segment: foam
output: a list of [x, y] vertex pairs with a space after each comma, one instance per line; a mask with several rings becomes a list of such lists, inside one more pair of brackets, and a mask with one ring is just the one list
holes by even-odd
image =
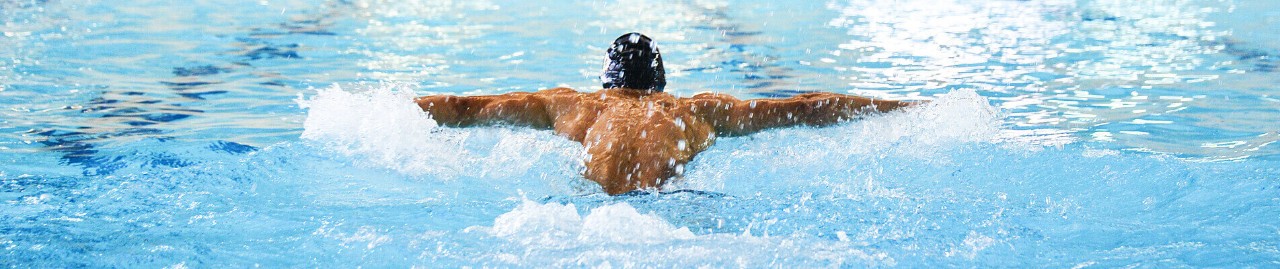
[[541, 204], [524, 199], [522, 204], [513, 210], [496, 218], [493, 227], [472, 227], [471, 230], [484, 231], [493, 235], [512, 239], [524, 245], [563, 245], [567, 243], [609, 242], [631, 244], [652, 244], [678, 240], [685, 240], [695, 238], [689, 229], [684, 227], [677, 228], [654, 215], [640, 213], [628, 204], [624, 203], [603, 206], [593, 209], [586, 216], [580, 216], [574, 204], [563, 205], [554, 203]]
[[491, 227], [475, 226], [465, 229], [469, 233], [482, 233], [515, 243], [519, 249], [513, 252], [525, 254], [520, 256], [499, 252], [488, 255], [516, 265], [553, 265], [558, 266], [607, 265], [635, 266], [644, 265], [713, 264], [766, 265], [777, 261], [770, 258], [779, 255], [798, 255], [792, 264], [831, 265], [852, 262], [868, 265], [893, 265], [895, 261], [884, 254], [865, 251], [847, 242], [815, 242], [814, 238], [754, 236], [749, 231], [742, 233], [716, 233], [697, 236], [686, 227], [677, 227], [655, 215], [641, 213], [628, 203], [624, 202], [596, 207], [583, 216], [574, 204], [540, 203], [524, 200], [520, 206], [497, 217]]

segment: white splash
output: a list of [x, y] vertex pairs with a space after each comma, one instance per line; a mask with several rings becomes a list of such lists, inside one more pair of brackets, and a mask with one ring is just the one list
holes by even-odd
[[871, 143], [889, 143], [902, 139], [908, 139], [917, 146], [930, 146], [946, 143], [997, 142], [999, 139], [1003, 117], [997, 108], [991, 105], [989, 100], [972, 89], [961, 89], [938, 96], [931, 102], [899, 112], [876, 117], [871, 117], [850, 125], [860, 129], [859, 139], [872, 138]]
[[[460, 138], [455, 136], [433, 134], [439, 125], [412, 102], [413, 92], [404, 87], [393, 87], [385, 89], [372, 89], [361, 92], [349, 92], [336, 85], [318, 90], [316, 96], [308, 100], [298, 100], [300, 107], [308, 110], [301, 138], [323, 143], [327, 148], [349, 155], [359, 155], [374, 163], [384, 165], [402, 171], [427, 171], [447, 168], [437, 165], [416, 165], [429, 163], [440, 164], [451, 163], [440, 155], [429, 153], [462, 151], [456, 144], [445, 141]], [[417, 160], [404, 163], [405, 158]]]
[[812, 238], [754, 236], [748, 233], [717, 233], [697, 236], [686, 227], [677, 227], [656, 215], [640, 213], [626, 202], [594, 208], [584, 216], [579, 214], [576, 205], [551, 203], [545, 204], [525, 200], [518, 207], [497, 217], [492, 227], [475, 226], [467, 228], [465, 232], [479, 232], [515, 243], [515, 255], [498, 250], [487, 256], [516, 265], [534, 266], [571, 267], [610, 265], [621, 265], [625, 267], [642, 267], [699, 264], [736, 264], [749, 267], [764, 266], [777, 262], [770, 257], [800, 255], [789, 263], [831, 266], [849, 263], [859, 265], [894, 265], [896, 261], [882, 253], [869, 253], [848, 242], [817, 242]]
[[998, 243], [996, 239], [980, 234], [975, 231], [970, 231], [963, 241], [961, 246], [955, 246], [943, 255], [947, 257], [960, 256], [971, 260], [975, 258], [981, 251]]
[[[993, 143], [1002, 142], [1002, 131], [1003, 117], [997, 108], [991, 105], [988, 99], [969, 89], [962, 89], [938, 96], [930, 102], [894, 112], [871, 116], [840, 125], [818, 128], [788, 128], [766, 131], [752, 136], [756, 140], [786, 142], [775, 145], [794, 150], [805, 150], [804, 155], [856, 155], [879, 154], [892, 150], [898, 154], [931, 158], [947, 146], [969, 143]], [[813, 156], [820, 158], [804, 161], [819, 161], [831, 156]]]
[[313, 98], [297, 101], [301, 107], [308, 110], [301, 138], [322, 144], [325, 149], [360, 158], [360, 162], [412, 174], [429, 174], [447, 178], [470, 176], [505, 178], [531, 173], [573, 174], [583, 149], [575, 143], [547, 132], [498, 128], [442, 128], [411, 99], [416, 96], [407, 86], [380, 84], [362, 90], [348, 91], [337, 85], [318, 90]]
[[677, 240], [687, 240], [695, 237], [689, 229], [684, 227], [677, 228], [656, 216], [649, 214], [642, 214], [628, 204], [624, 203], [603, 206], [593, 209], [585, 216], [580, 216], [573, 204], [562, 205], [554, 203], [542, 204], [526, 200], [515, 209], [496, 218], [493, 227], [473, 227], [468, 230], [485, 231], [496, 236], [508, 238], [526, 245], [564, 246], [592, 242], [605, 242], [631, 244], [651, 244]]
[[350, 233], [342, 232], [339, 226], [332, 223], [324, 222], [321, 227], [313, 231], [311, 234], [341, 241], [341, 245], [346, 246], [362, 247], [366, 249], [373, 249], [381, 245], [387, 244], [394, 239], [390, 236], [385, 234], [370, 226], [361, 226], [357, 231]]
[[[895, 191], [881, 188], [874, 175], [897, 166], [892, 163], [880, 163], [884, 158], [917, 160], [921, 162], [946, 162], [951, 151], [960, 147], [973, 144], [998, 144], [1003, 147], [1006, 143], [1003, 114], [986, 99], [973, 90], [962, 89], [938, 96], [930, 102], [894, 112], [870, 116], [854, 121], [833, 126], [813, 128], [785, 128], [769, 130], [745, 137], [723, 138], [692, 161], [684, 179], [671, 187], [705, 190], [728, 190], [726, 183], [732, 182], [742, 188], [745, 178], [808, 179], [788, 184], [826, 184], [842, 193], [897, 195]], [[820, 175], [839, 179], [827, 183], [813, 178]], [[791, 180], [773, 180], [769, 182], [790, 182]]]

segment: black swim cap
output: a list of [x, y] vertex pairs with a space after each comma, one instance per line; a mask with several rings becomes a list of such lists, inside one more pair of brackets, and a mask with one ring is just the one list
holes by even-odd
[[634, 32], [623, 35], [616, 39], [607, 51], [607, 59], [604, 72], [601, 78], [604, 88], [627, 88], [663, 92], [666, 83], [665, 74], [660, 53], [657, 47], [649, 37]]

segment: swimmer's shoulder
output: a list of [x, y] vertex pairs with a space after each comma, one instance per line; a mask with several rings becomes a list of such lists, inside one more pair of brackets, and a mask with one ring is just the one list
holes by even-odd
[[532, 95], [543, 99], [560, 102], [576, 102], [589, 94], [587, 93], [577, 91], [571, 88], [563, 87], [555, 87], [557, 88], [545, 89], [532, 93]]
[[563, 87], [555, 87], [557, 88], [546, 89], [535, 92], [538, 94], [548, 95], [559, 94], [580, 94], [584, 93], [575, 90], [571, 88]]
[[736, 102], [741, 100], [729, 94], [718, 93], [712, 92], [701, 92], [689, 97], [680, 98], [680, 100], [685, 102], [696, 101], [709, 101], [732, 102]]

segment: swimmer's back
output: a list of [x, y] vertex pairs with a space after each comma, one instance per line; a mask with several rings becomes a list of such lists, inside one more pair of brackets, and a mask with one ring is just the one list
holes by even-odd
[[[588, 153], [585, 177], [601, 183], [606, 192], [615, 194], [633, 190], [655, 188], [681, 173], [681, 169], [697, 153], [709, 146], [714, 141], [714, 130], [695, 115], [675, 97], [665, 93], [638, 95], [632, 89], [609, 89], [584, 95], [578, 104], [583, 114], [596, 114], [585, 131], [582, 142]], [[578, 114], [566, 118], [566, 125], [584, 123], [576, 119]], [[582, 115], [583, 119], [594, 115]]]

